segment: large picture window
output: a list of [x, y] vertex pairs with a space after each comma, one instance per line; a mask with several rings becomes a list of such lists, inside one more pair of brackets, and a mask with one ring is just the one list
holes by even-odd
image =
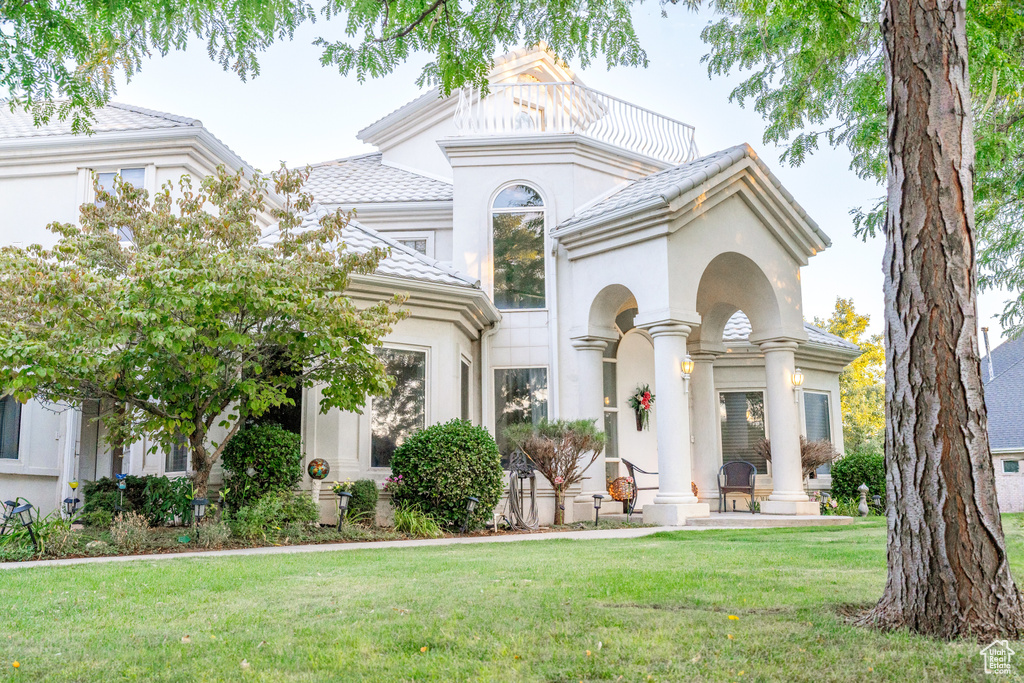
[[16, 460], [19, 456], [19, 447], [21, 423], [22, 404], [10, 396], [0, 399], [0, 459], [9, 459]]
[[[805, 391], [803, 396], [805, 417], [806, 437], [808, 441], [814, 441], [823, 440], [832, 441], [830, 406], [828, 394]], [[815, 475], [826, 475], [830, 473], [830, 465], [826, 464], [817, 468]]]
[[536, 191], [526, 185], [514, 185], [500, 192], [494, 202], [492, 215], [493, 245], [494, 302], [496, 307], [503, 310], [546, 308], [545, 285], [544, 211], [542, 199]]
[[759, 441], [765, 437], [764, 401], [762, 392], [757, 391], [749, 392], [721, 392], [720, 397], [720, 410], [723, 462], [742, 460], [755, 464], [758, 474], [767, 474], [767, 464], [764, 458], [756, 456], [755, 447]]
[[495, 369], [495, 437], [505, 463], [509, 453], [509, 448], [505, 434], [505, 430], [509, 425], [525, 423], [537, 424], [548, 417], [548, 380], [546, 368]]
[[425, 427], [426, 364], [426, 352], [381, 348], [375, 352], [385, 365], [387, 375], [395, 379], [395, 385], [388, 397], [373, 397], [371, 412], [371, 467], [388, 467], [395, 450], [413, 433]]

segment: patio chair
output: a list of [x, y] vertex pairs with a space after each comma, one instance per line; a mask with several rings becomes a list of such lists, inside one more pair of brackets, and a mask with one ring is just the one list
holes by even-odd
[[754, 492], [757, 470], [753, 464], [745, 461], [731, 461], [722, 465], [718, 475], [719, 497], [719, 512], [726, 512], [726, 494], [731, 493], [746, 493], [750, 498], [750, 512], [754, 514]]
[[632, 495], [628, 501], [624, 501], [625, 513], [631, 516], [637, 504], [638, 492], [642, 490], [657, 490], [658, 486], [646, 487], [638, 487], [636, 481], [636, 473], [657, 476], [659, 472], [652, 472], [646, 471], [638, 467], [631, 462], [623, 458], [621, 461], [627, 468], [628, 475], [632, 480]]

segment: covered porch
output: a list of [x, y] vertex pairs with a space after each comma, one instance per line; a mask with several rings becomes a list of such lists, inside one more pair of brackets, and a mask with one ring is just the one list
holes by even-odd
[[[810, 256], [828, 246], [828, 239], [791, 199], [746, 145], [635, 182], [627, 202], [613, 195], [559, 227], [554, 234], [566, 251], [572, 274], [572, 298], [577, 317], [569, 335], [575, 386], [575, 416], [595, 420], [605, 428], [610, 447], [588, 471], [574, 517], [583, 519], [595, 493], [605, 493], [609, 475], [623, 475], [622, 458], [657, 476], [639, 475], [640, 499], [645, 524], [682, 525], [693, 519], [710, 518], [718, 500], [718, 472], [723, 463], [749, 451], [752, 439], [771, 438], [771, 463], [758, 462], [759, 512], [764, 515], [817, 516], [820, 506], [805, 491], [800, 439], [805, 430], [797, 354], [809, 344], [801, 307], [800, 270]], [[624, 400], [645, 383], [656, 396], [649, 431], [639, 430]], [[741, 350], [728, 341], [740, 322], [748, 327]], [[732, 428], [746, 424], [748, 433]], [[742, 449], [733, 441], [745, 438]]]

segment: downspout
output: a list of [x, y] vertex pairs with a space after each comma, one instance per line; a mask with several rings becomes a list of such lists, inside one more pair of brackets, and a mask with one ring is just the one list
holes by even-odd
[[491, 323], [489, 327], [482, 332], [481, 339], [481, 415], [480, 423], [494, 435], [495, 429], [493, 409], [493, 372], [491, 368], [491, 356], [492, 340], [499, 330], [501, 320]]
[[987, 361], [988, 379], [991, 380], [994, 378], [994, 371], [989, 338], [989, 327], [982, 327], [981, 330], [982, 331], [985, 345]]

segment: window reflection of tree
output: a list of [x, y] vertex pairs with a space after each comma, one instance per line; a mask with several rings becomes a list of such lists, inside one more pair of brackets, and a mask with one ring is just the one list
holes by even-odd
[[494, 304], [500, 309], [543, 308], [545, 304], [544, 219], [542, 213], [495, 213], [493, 219], [494, 241]]
[[371, 465], [375, 467], [387, 467], [396, 448], [414, 432], [425, 427], [425, 366], [426, 356], [424, 352], [390, 349], [377, 349], [376, 353], [385, 364], [387, 375], [395, 379], [395, 385], [390, 396], [372, 398], [371, 423], [372, 432], [371, 447]]
[[546, 368], [519, 368], [515, 369], [499, 369], [495, 371], [495, 424], [496, 440], [505, 465], [509, 454], [508, 444], [505, 435], [505, 428], [511, 424], [529, 423], [536, 424], [547, 417], [548, 395]]
[[761, 392], [722, 392], [721, 397], [722, 441], [723, 457], [724, 461], [737, 460], [746, 460], [755, 465], [760, 473], [766, 473], [766, 461], [755, 454], [755, 445], [765, 437], [764, 408], [763, 396]]

